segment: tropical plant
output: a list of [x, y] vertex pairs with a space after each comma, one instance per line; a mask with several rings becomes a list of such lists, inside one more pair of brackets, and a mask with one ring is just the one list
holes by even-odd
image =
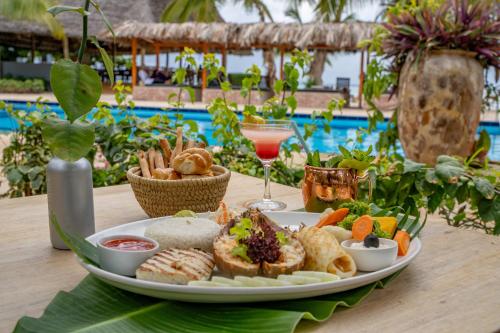
[[[429, 167], [424, 164], [402, 159], [381, 158], [376, 162], [377, 174], [376, 186], [373, 191], [372, 199], [374, 203], [381, 207], [401, 207], [412, 214], [416, 214], [419, 208], [424, 208], [430, 213], [438, 212], [451, 226], [483, 229], [487, 233], [500, 234], [500, 174], [498, 170], [490, 169], [478, 169], [473, 166], [474, 157], [463, 160], [444, 155], [439, 157], [435, 167]], [[365, 191], [361, 196], [368, 195]]]
[[[325, 23], [340, 22], [354, 19], [354, 14], [348, 14], [348, 12], [352, 11], [353, 7], [365, 3], [371, 2], [371, 0], [291, 0], [288, 8], [285, 14], [301, 23], [303, 22], [299, 12], [299, 7], [301, 4], [307, 2], [314, 7], [315, 21]], [[310, 67], [309, 76], [315, 85], [322, 85], [323, 83], [322, 76], [324, 71], [325, 65], [328, 61], [327, 57], [328, 55], [327, 51], [321, 50], [315, 50], [313, 60]]]
[[45, 91], [45, 82], [41, 79], [29, 79], [25, 80], [13, 79], [0, 79], [0, 92], [9, 93], [40, 93]]
[[[26, 196], [46, 193], [46, 166], [51, 157], [51, 153], [47, 145], [43, 142], [41, 126], [43, 121], [53, 115], [48, 106], [43, 104], [41, 99], [38, 99], [34, 111], [27, 112], [23, 110], [17, 110], [10, 104], [0, 101], [0, 109], [4, 109], [16, 122], [16, 129], [12, 132], [9, 145], [3, 149], [2, 158], [0, 165], [9, 185], [8, 191], [1, 196], [13, 197]], [[28, 103], [28, 108], [31, 108], [32, 104]]]
[[500, 70], [500, 42], [498, 38], [500, 34], [499, 13], [498, 3], [493, 0], [476, 1], [472, 0], [448, 0], [439, 2], [421, 2], [418, 6], [404, 2], [388, 9], [386, 21], [382, 23], [382, 28], [378, 29], [371, 49], [378, 52], [386, 59], [391, 59], [391, 70], [398, 75], [406, 61], [417, 61], [431, 51], [445, 49], [456, 49], [474, 52], [478, 60], [485, 66], [492, 66]]
[[[170, 2], [163, 12], [161, 19], [164, 22], [176, 22], [180, 23], [189, 21], [204, 22], [219, 22], [224, 21], [216, 7], [224, 2], [223, 0], [195, 1], [175, 0]], [[273, 22], [273, 18], [266, 4], [261, 0], [233, 0], [234, 3], [241, 3], [245, 9], [250, 12], [257, 11], [261, 22], [269, 21]], [[274, 52], [271, 50], [263, 50], [263, 58], [267, 71], [267, 83], [270, 89], [273, 86], [276, 74], [274, 59]]]
[[164, 10], [161, 16], [161, 22], [170, 22], [181, 23], [189, 21], [204, 22], [214, 22], [223, 21], [218, 10], [217, 5], [224, 2], [222, 0], [172, 0]]
[[82, 18], [83, 29], [82, 34], [82, 39], [78, 53], [77, 63], [67, 59], [60, 60], [52, 65], [50, 75], [51, 87], [55, 96], [68, 119], [62, 119], [55, 117], [44, 121], [42, 134], [44, 139], [55, 156], [67, 161], [73, 162], [85, 156], [90, 150], [94, 143], [94, 125], [86, 121], [85, 117], [98, 102], [102, 91], [102, 85], [98, 73], [82, 62], [88, 40], [92, 41], [100, 52], [112, 85], [114, 80], [113, 67], [112, 61], [104, 49], [100, 47], [95, 36], [87, 37], [89, 8], [91, 3], [102, 16], [109, 29], [112, 30], [106, 18], [97, 3], [93, 0], [84, 0], [84, 7], [62, 6], [57, 6], [47, 9], [54, 16], [64, 12], [71, 12], [79, 14]]

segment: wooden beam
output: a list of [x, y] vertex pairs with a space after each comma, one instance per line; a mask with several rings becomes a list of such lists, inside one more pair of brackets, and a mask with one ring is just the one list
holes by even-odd
[[280, 80], [284, 80], [284, 60], [285, 50], [284, 48], [280, 48]]
[[135, 39], [132, 39], [131, 46], [132, 52], [131, 50], [132, 58], [132, 79], [131, 83], [132, 89], [133, 89], [137, 82], [137, 66], [136, 62], [137, 54], [137, 39], [133, 38]]
[[222, 62], [222, 66], [227, 69], [227, 52], [226, 48], [221, 48]]
[[155, 50], [156, 60], [156, 69], [158, 70], [160, 67], [160, 46], [157, 44], [154, 45]]
[[[207, 72], [205, 67], [203, 67], [202, 72], [202, 80], [201, 91], [202, 101], [203, 99], [203, 94], [204, 90], [207, 86]], [[207, 54], [208, 52], [208, 46], [209, 45], [205, 44], [203, 46], [203, 55]]]
[[145, 48], [141, 48], [140, 51], [141, 67], [144, 68], [145, 66], [145, 58], [146, 50]]
[[364, 75], [364, 50], [362, 50], [361, 53], [360, 67], [359, 86], [358, 94], [359, 108], [362, 108], [363, 88], [364, 80], [365, 73]]

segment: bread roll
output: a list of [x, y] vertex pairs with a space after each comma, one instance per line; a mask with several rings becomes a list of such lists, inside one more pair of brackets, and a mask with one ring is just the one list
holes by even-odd
[[155, 166], [155, 161], [156, 153], [154, 149], [152, 148], [150, 148], [147, 153], [148, 158], [149, 168], [150, 172], [152, 173], [156, 167]]
[[163, 157], [161, 152], [157, 151], [155, 153], [154, 164], [155, 162], [155, 169], [158, 168], [162, 168], [162, 169], [166, 167], [164, 163]]
[[151, 174], [149, 168], [148, 163], [145, 152], [141, 150], [142, 151], [139, 151], [137, 155], [139, 160], [139, 164], [141, 169], [142, 176], [146, 178], [151, 178]]
[[152, 174], [153, 179], [166, 180], [174, 180], [181, 179], [181, 176], [171, 168], [158, 168], [153, 171], [153, 176]]
[[170, 144], [167, 139], [160, 139], [159, 142], [161, 148], [163, 152], [163, 155], [164, 165], [167, 169], [168, 168], [170, 164], [170, 160], [172, 152]]
[[172, 167], [173, 163], [173, 161], [177, 155], [178, 156], [183, 150], [183, 138], [182, 134], [183, 132], [182, 127], [178, 127], [176, 130], [177, 135], [176, 144], [176, 145], [173, 151], [172, 152], [170, 160], [170, 167]]
[[212, 166], [212, 157], [209, 152], [204, 149], [198, 148], [192, 148], [186, 150], [179, 155], [175, 157], [171, 166], [175, 170], [183, 175], [201, 175], [209, 173]]

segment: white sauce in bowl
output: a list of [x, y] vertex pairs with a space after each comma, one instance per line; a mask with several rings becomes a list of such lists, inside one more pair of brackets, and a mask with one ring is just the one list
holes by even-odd
[[359, 242], [355, 242], [351, 243], [350, 247], [353, 248], [362, 249], [375, 250], [382, 249], [386, 249], [392, 247], [391, 245], [381, 242], [380, 241], [379, 246], [378, 248], [372, 247], [365, 247], [363, 241]]

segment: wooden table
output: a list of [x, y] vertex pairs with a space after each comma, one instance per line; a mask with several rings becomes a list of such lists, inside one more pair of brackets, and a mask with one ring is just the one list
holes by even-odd
[[[330, 320], [320, 324], [302, 321], [297, 332], [423, 332], [490, 332], [500, 329], [500, 238], [486, 235], [479, 232], [461, 230], [447, 226], [444, 221], [434, 218], [428, 224], [422, 234], [423, 250], [416, 260], [394, 281], [385, 290], [377, 290], [355, 308], [334, 314]], [[49, 239], [46, 196], [37, 196], [26, 198], [0, 200], [0, 332], [10, 332], [22, 315], [40, 316], [43, 310], [59, 290], [69, 290], [75, 287], [87, 273], [78, 265], [70, 252], [52, 249]], [[98, 230], [147, 217], [135, 200], [129, 185], [94, 189], [96, 226]], [[238, 205], [249, 199], [259, 197], [263, 188], [262, 180], [233, 173], [225, 200], [232, 205]], [[290, 210], [302, 208], [302, 201], [299, 189], [273, 184], [272, 190], [275, 197], [287, 202]]]

